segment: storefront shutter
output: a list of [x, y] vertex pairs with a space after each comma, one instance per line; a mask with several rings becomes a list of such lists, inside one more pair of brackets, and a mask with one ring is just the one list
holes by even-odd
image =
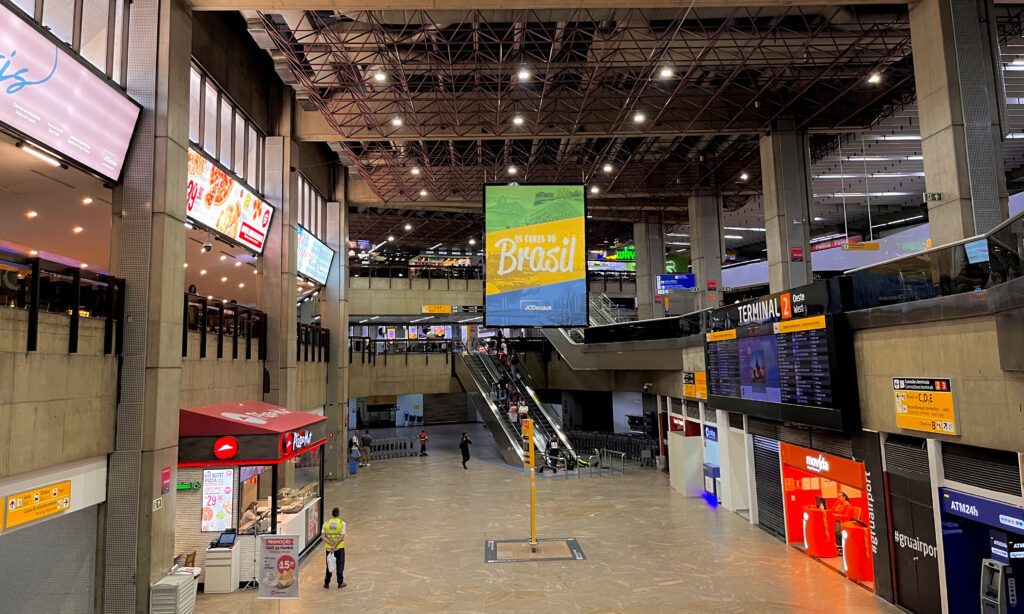
[[1017, 496], [1022, 495], [1018, 453], [943, 442], [942, 447], [943, 469], [945, 479], [994, 491]]
[[779, 442], [759, 435], [753, 435], [753, 443], [756, 495], [758, 507], [758, 523], [761, 528], [783, 540], [785, 539], [785, 517], [783, 505], [782, 481], [779, 452]]
[[920, 479], [929, 480], [929, 464], [925, 440], [920, 438], [895, 435], [890, 435], [885, 439], [884, 450], [887, 472], [900, 475], [914, 479]]
[[730, 428], [733, 428], [743, 430], [743, 415], [738, 413], [733, 412], [729, 412], [728, 415], [729, 424]]
[[699, 403], [690, 401], [685, 401], [685, 407], [686, 417], [695, 420], [699, 421], [701, 417]]

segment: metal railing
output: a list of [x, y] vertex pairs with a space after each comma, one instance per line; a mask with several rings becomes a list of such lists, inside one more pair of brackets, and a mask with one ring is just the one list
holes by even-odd
[[461, 342], [451, 339], [375, 339], [368, 337], [349, 337], [348, 351], [350, 364], [355, 362], [357, 354], [361, 364], [371, 363], [375, 365], [379, 357], [386, 366], [390, 355], [392, 361], [402, 356], [408, 365], [408, 355], [423, 354], [428, 364], [431, 355], [439, 357], [443, 355], [445, 364], [450, 364], [450, 355], [463, 349]]
[[231, 359], [238, 359], [240, 354], [239, 343], [244, 343], [244, 357], [247, 361], [253, 357], [253, 340], [258, 340], [257, 360], [266, 360], [267, 316], [262, 311], [233, 303], [210, 300], [206, 297], [184, 292], [182, 331], [182, 357], [188, 357], [188, 332], [198, 332], [200, 337], [199, 350], [199, 358], [207, 358], [207, 338], [212, 335], [216, 338], [216, 358], [224, 358], [225, 337], [230, 341]]
[[38, 351], [39, 312], [68, 315], [68, 353], [78, 353], [80, 318], [101, 318], [105, 320], [103, 350], [104, 354], [120, 355], [122, 348], [125, 280], [38, 258], [3, 252], [0, 256], [0, 300], [5, 306], [28, 310], [26, 352]]
[[354, 264], [350, 262], [350, 277], [389, 278], [440, 280], [451, 279], [483, 279], [484, 271], [483, 267], [478, 265], [466, 266], [446, 266], [418, 265], [405, 263], [387, 264]]
[[297, 326], [297, 362], [330, 362], [330, 330], [322, 327], [318, 324], [299, 324]]

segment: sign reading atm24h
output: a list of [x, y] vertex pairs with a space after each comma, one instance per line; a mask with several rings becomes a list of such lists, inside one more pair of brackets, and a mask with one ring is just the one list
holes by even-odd
[[485, 327], [516, 326], [585, 326], [587, 322], [587, 303], [585, 233], [585, 198], [583, 185], [486, 185], [485, 189], [486, 263], [487, 269]]

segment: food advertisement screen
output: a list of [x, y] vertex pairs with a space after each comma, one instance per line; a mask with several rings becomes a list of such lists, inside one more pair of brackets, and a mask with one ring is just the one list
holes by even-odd
[[201, 531], [206, 532], [220, 532], [232, 527], [233, 505], [233, 469], [225, 469], [221, 470], [204, 470], [202, 494], [203, 497]]
[[326, 283], [334, 256], [334, 251], [315, 237], [307, 230], [299, 225], [297, 243], [297, 269], [299, 273], [306, 276], [322, 285]]
[[5, 6], [0, 6], [0, 121], [32, 140], [112, 181], [119, 180], [126, 155], [140, 110], [137, 105]]
[[242, 246], [262, 253], [275, 209], [260, 199], [215, 164], [194, 150], [190, 149], [188, 168], [187, 215], [189, 219], [207, 228], [223, 235]]

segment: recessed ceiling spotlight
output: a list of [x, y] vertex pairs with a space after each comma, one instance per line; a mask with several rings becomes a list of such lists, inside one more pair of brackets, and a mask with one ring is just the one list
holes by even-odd
[[239, 283], [238, 287], [240, 288], [244, 288], [245, 287], [245, 283], [243, 282], [244, 283]]
[[221, 255], [220, 258], [221, 261], [225, 261], [227, 259], [227, 255]]
[[513, 119], [513, 124], [517, 125], [521, 125], [524, 123], [524, 119], [520, 116], [516, 115]]
[[386, 81], [387, 77], [385, 73], [381, 71], [376, 71], [373, 77], [376, 82], [382, 82]]
[[202, 269], [201, 271], [200, 269], [200, 276], [208, 274], [206, 269]]
[[188, 268], [188, 266], [189, 266], [187, 262], [183, 264], [183, 268]]
[[517, 174], [517, 168], [514, 166], [509, 166], [507, 170], [508, 174], [513, 175]]
[[412, 225], [408, 223], [407, 222], [404, 226], [404, 229], [407, 231], [411, 231], [412, 229]]
[[426, 197], [428, 194], [427, 190], [423, 189], [421, 191], [420, 189], [419, 195], [422, 197]]
[[644, 113], [638, 111], [634, 115], [632, 120], [636, 123], [642, 123], [644, 122], [646, 118], [644, 114]]
[[660, 70], [659, 75], [662, 78], [668, 78], [672, 77], [674, 73], [672, 69], [668, 67], [664, 67]]
[[740, 180], [745, 181], [749, 180], [749, 176], [747, 172], [742, 172], [740, 176]]
[[403, 125], [403, 121], [400, 117], [396, 117], [391, 120], [391, 124], [396, 127], [399, 127]]
[[411, 173], [414, 175], [419, 175], [421, 171], [420, 170], [418, 167], [415, 167], [411, 169]]
[[238, 267], [242, 266], [243, 263], [240, 261], [236, 261], [235, 266]]
[[34, 210], [30, 210], [25, 213], [27, 218], [32, 219], [38, 216], [38, 213]]
[[227, 281], [229, 279], [225, 276], [222, 276], [220, 280], [222, 283]]
[[209, 295], [207, 296], [208, 300], [212, 300], [213, 299], [213, 295]]
[[80, 226], [76, 226], [72, 229], [75, 234], [77, 234], [83, 232], [84, 228]]
[[83, 269], [88, 267], [88, 264], [84, 263], [81, 263], [80, 266], [80, 268], [84, 268]]
[[29, 253], [32, 256], [37, 256], [39, 252], [36, 250], [30, 250]]
[[881, 82], [881, 73], [875, 72], [868, 77], [867, 81], [871, 84], [877, 84]]
[[590, 193], [593, 194], [597, 194], [601, 191], [600, 190], [598, 186], [592, 186], [590, 189]]
[[82, 201], [83, 205], [88, 205], [92, 203], [93, 202], [93, 198], [89, 197], [85, 197]]
[[518, 78], [520, 81], [524, 81], [529, 79], [531, 75], [529, 71], [525, 69], [521, 69], [518, 73]]
[[254, 267], [253, 273], [254, 275], [258, 275], [259, 272], [257, 268], [256, 270]]
[[610, 164], [605, 164], [603, 167], [603, 172], [608, 173], [612, 173], [614, 169], [614, 167]]

